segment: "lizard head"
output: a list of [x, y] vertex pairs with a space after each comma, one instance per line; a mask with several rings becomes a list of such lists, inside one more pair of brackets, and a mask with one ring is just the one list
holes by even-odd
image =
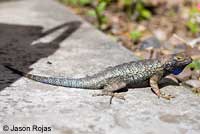
[[166, 56], [165, 55], [162, 59], [162, 62], [164, 62], [164, 68], [166, 72], [171, 73], [175, 75], [177, 75], [182, 72], [182, 71], [186, 66], [192, 62], [192, 58], [186, 54], [184, 53], [176, 53], [178, 54], [174, 54]]

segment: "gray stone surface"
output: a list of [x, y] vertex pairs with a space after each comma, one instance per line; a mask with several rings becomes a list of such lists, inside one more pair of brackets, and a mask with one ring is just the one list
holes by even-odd
[[[12, 126], [31, 127], [35, 124], [38, 126], [51, 127], [51, 131], [46, 133], [59, 134], [119, 134], [176, 134], [198, 134], [200, 131], [200, 98], [192, 93], [189, 89], [177, 86], [168, 86], [161, 89], [176, 96], [176, 98], [170, 101], [159, 99], [151, 92], [150, 88], [133, 89], [126, 92], [126, 101], [114, 99], [112, 106], [108, 104], [109, 97], [92, 97], [93, 91], [52, 86], [39, 83], [23, 78], [13, 74], [2, 66], [0, 66], [0, 81], [1, 85], [0, 100], [0, 133], [5, 134], [15, 134], [11, 131], [5, 132], [2, 129], [4, 125]], [[135, 60], [134, 56], [127, 50], [113, 41], [103, 34], [68, 11], [65, 7], [53, 0], [20, 0], [0, 3], [0, 39], [1, 43], [0, 48], [0, 62], [14, 64], [22, 68], [24, 64], [25, 70], [36, 74], [51, 76], [61, 76], [80, 77], [97, 72], [109, 66], [133, 60]], [[62, 27], [52, 33], [47, 31], [64, 23], [73, 21], [82, 21], [81, 25], [68, 36], [66, 32], [62, 33], [66, 28]], [[20, 133], [42, 133], [38, 131], [36, 131], [17, 132]], [[55, 45], [54, 48], [49, 48], [48, 44]], [[6, 54], [11, 57], [6, 59]], [[29, 68], [33, 68], [32, 72]]]

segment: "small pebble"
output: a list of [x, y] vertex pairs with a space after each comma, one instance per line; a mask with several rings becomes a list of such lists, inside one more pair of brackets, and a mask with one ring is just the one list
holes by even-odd
[[192, 73], [192, 79], [200, 80], [200, 70], [194, 70]]
[[148, 38], [142, 42], [141, 43], [139, 46], [140, 50], [144, 50], [150, 48], [160, 48], [161, 46], [160, 41], [155, 37], [152, 37]]
[[193, 87], [192, 92], [196, 94], [200, 94], [200, 88], [194, 88]]
[[200, 88], [200, 80], [188, 80], [184, 82], [186, 83], [185, 84], [190, 86], [194, 88]]
[[153, 31], [154, 34], [159, 40], [163, 41], [167, 39], [167, 33], [160, 29], [156, 29], [158, 30]]
[[48, 61], [47, 60], [47, 64], [52, 64], [52, 62]]

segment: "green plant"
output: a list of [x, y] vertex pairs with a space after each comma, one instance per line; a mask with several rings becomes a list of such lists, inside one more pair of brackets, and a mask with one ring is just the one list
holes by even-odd
[[122, 3], [126, 12], [126, 14], [128, 15], [129, 19], [133, 13], [132, 7], [133, 1], [134, 0], [122, 0]]
[[135, 42], [136, 42], [142, 37], [142, 33], [140, 31], [136, 30], [135, 30], [131, 32], [130, 35], [131, 39]]
[[199, 16], [200, 15], [200, 11], [196, 8], [191, 8], [189, 18], [187, 22], [186, 23], [187, 28], [188, 28], [191, 33], [195, 34], [199, 32], [200, 32], [200, 27], [199, 29], [200, 26], [198, 21], [197, 20], [197, 16]]
[[199, 32], [200, 30], [199, 28], [199, 24], [191, 20], [189, 20], [186, 24], [187, 27], [190, 31], [191, 32], [195, 34]]
[[83, 6], [91, 4], [93, 0], [79, 0], [79, 4]]
[[151, 18], [152, 15], [150, 10], [148, 10], [145, 6], [145, 1], [143, 0], [122, 0], [122, 4], [124, 5], [124, 8], [129, 18], [131, 18], [132, 15], [134, 15], [136, 19], [140, 20], [147, 19]]
[[104, 15], [106, 14], [104, 14], [108, 4], [112, 1], [110, 0], [99, 0], [97, 4], [98, 5], [93, 6], [93, 9], [88, 12], [88, 15], [93, 16], [97, 18], [98, 26], [99, 29], [103, 29], [104, 24], [108, 23], [107, 22], [107, 17]]
[[96, 16], [98, 21], [98, 25], [100, 29], [103, 27], [101, 27], [106, 21], [106, 15], [105, 17], [104, 12], [106, 8], [107, 3], [103, 1], [100, 1], [95, 9]]
[[200, 60], [194, 60], [190, 65], [189, 63], [188, 67], [192, 68], [196, 70], [199, 70], [200, 68]]
[[146, 8], [145, 7], [144, 3], [141, 1], [137, 2], [136, 5], [135, 12], [139, 13], [138, 14], [138, 19], [141, 20], [146, 19], [150, 19], [152, 16], [151, 12], [149, 12], [151, 11]]
[[76, 6], [80, 6], [78, 5], [84, 6], [92, 3], [93, 0], [60, 0], [60, 2], [67, 4], [73, 5]]
[[61, 0], [59, 1], [65, 4], [76, 5], [78, 5], [78, 0]]

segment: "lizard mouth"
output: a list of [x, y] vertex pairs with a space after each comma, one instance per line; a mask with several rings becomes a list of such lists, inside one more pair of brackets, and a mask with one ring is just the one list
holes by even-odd
[[191, 58], [189, 58], [186, 62], [186, 64], [188, 64], [192, 63], [193, 59]]
[[181, 64], [185, 66], [186, 66], [191, 63], [192, 63], [193, 59], [192, 61], [192, 58], [188, 58], [188, 59], [182, 62]]

